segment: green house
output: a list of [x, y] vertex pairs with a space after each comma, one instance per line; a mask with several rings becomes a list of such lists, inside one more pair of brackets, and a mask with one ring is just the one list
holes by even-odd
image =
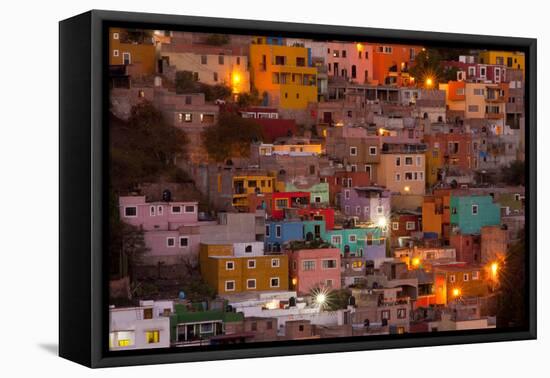
[[500, 225], [500, 209], [499, 205], [494, 203], [491, 196], [451, 196], [450, 203], [451, 210], [450, 221], [453, 232], [459, 232], [462, 234], [479, 234], [482, 226]]
[[235, 323], [240, 323], [244, 321], [244, 317], [242, 313], [229, 312], [220, 310], [191, 311], [184, 305], [180, 304], [176, 304], [174, 313], [170, 319], [170, 328], [171, 342], [181, 344], [199, 344], [215, 336], [224, 335], [227, 327]]
[[377, 227], [362, 227], [360, 228], [344, 228], [327, 231], [326, 241], [336, 248], [339, 248], [343, 257], [347, 254], [354, 256], [360, 256], [370, 260], [373, 260], [386, 257], [386, 245], [385, 238], [383, 238], [381, 228]]

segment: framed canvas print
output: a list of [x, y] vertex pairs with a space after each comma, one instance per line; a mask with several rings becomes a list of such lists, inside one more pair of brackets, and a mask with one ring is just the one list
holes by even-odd
[[531, 339], [536, 337], [536, 183], [535, 172], [536, 94], [536, 40], [519, 38], [101, 11], [92, 11], [60, 22], [60, 356], [91, 367], [161, 363]]

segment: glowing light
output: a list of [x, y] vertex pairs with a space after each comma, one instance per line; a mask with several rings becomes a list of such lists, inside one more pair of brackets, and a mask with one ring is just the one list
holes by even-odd
[[238, 85], [240, 82], [241, 78], [239, 73], [235, 72], [233, 75], [233, 83], [234, 85]]
[[418, 267], [420, 264], [420, 259], [418, 258], [413, 258], [412, 261], [412, 265], [416, 267]]
[[460, 296], [461, 292], [461, 290], [457, 288], [454, 288], [452, 291], [453, 296], [456, 297]]
[[279, 308], [279, 302], [275, 300], [269, 301], [271, 302], [266, 303], [265, 308], [270, 309], [275, 309]]
[[383, 128], [379, 128], [378, 133], [379, 131], [379, 135], [383, 135], [385, 131]]
[[410, 187], [409, 186], [405, 186], [404, 189], [405, 192], [410, 192]]
[[433, 78], [429, 77], [427, 77], [425, 81], [426, 86], [428, 87], [432, 87], [433, 85]]
[[361, 51], [363, 47], [361, 43], [357, 43], [356, 46], [357, 50], [360, 51]]
[[382, 228], [385, 228], [387, 226], [387, 222], [388, 223], [386, 218], [384, 217], [380, 217], [382, 218], [379, 218], [378, 222], [378, 226]]
[[312, 290], [311, 294], [313, 299], [313, 303], [320, 309], [318, 310], [323, 310], [330, 307], [331, 305], [331, 296], [332, 298], [331, 292], [329, 288], [316, 288]]
[[297, 282], [297, 278], [292, 278], [292, 285], [296, 286], [298, 281]]
[[497, 262], [493, 262], [490, 267], [493, 278], [496, 278], [498, 271], [498, 264]]
[[321, 306], [326, 302], [326, 295], [323, 293], [319, 293], [315, 299], [316, 303]]

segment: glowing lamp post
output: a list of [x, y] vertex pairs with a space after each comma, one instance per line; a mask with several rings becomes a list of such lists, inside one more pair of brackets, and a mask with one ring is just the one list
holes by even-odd
[[434, 83], [434, 82], [433, 78], [429, 77], [427, 77], [425, 81], [425, 86], [428, 88], [432, 88], [432, 87]]

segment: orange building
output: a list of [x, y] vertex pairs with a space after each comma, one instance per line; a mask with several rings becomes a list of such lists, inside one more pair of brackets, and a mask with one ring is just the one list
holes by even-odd
[[450, 205], [451, 191], [448, 189], [440, 189], [434, 191], [433, 195], [429, 196], [425, 196], [422, 206], [422, 231], [425, 233], [433, 233], [437, 234], [437, 237], [448, 241], [450, 234]]
[[454, 169], [458, 169], [458, 172], [465, 172], [470, 170], [473, 166], [474, 157], [472, 151], [472, 137], [470, 133], [438, 133], [424, 136], [424, 142], [427, 144], [428, 150], [426, 154], [426, 180], [428, 185], [433, 185], [442, 180], [442, 174], [445, 168]]
[[152, 32], [150, 35], [145, 31], [128, 34], [128, 30], [116, 28], [109, 28], [109, 65], [122, 65], [127, 66], [127, 73], [131, 76], [144, 76], [154, 74], [156, 71], [157, 58], [156, 60], [156, 48]]
[[436, 300], [436, 304], [445, 305], [456, 299], [471, 297], [483, 297], [489, 295], [489, 283], [487, 279], [487, 275], [484, 267], [477, 265], [457, 264], [441, 266], [434, 267], [434, 280]]
[[408, 71], [414, 63], [417, 54], [422, 50], [422, 46], [400, 45], [387, 45], [375, 44], [373, 47], [373, 80], [379, 84], [386, 85], [394, 84], [400, 86], [405, 86], [414, 85], [414, 78], [411, 78]]
[[272, 291], [287, 291], [289, 286], [288, 273], [288, 257], [284, 255], [263, 255], [263, 242], [250, 242], [248, 243], [201, 243], [199, 255], [200, 272], [204, 280], [220, 295], [227, 295], [245, 292]]

